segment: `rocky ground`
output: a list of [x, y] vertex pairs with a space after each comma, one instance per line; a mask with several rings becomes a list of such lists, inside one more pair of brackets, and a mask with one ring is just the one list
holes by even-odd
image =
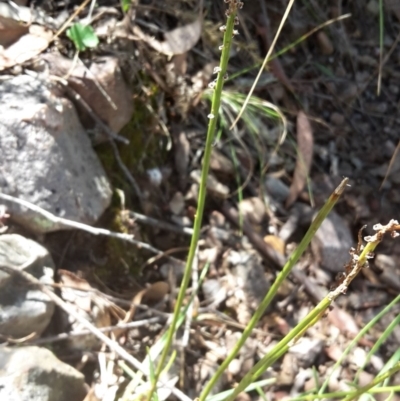
[[[20, 0], [0, 5], [0, 399], [17, 400], [65, 400], [70, 401], [128, 399], [133, 393], [128, 369], [120, 362], [133, 357], [142, 362], [149, 348], [164, 334], [182, 275], [195, 213], [214, 67], [218, 64], [226, 4], [222, 1], [125, 1], [105, 0], [78, 2]], [[302, 238], [313, 217], [343, 178], [349, 177], [349, 186], [282, 288], [237, 359], [230, 366], [214, 392], [230, 388], [335, 285], [364, 224], [363, 235], [372, 234], [374, 224], [400, 218], [399, 61], [400, 4], [393, 0], [384, 1], [381, 37], [379, 0], [348, 2], [295, 2], [275, 47], [276, 56], [262, 73], [248, 107], [235, 129], [228, 129], [237, 115], [276, 34], [288, 2], [252, 1], [244, 2], [230, 60], [220, 116], [221, 127], [213, 150], [205, 215], [191, 288], [196, 288], [202, 269], [209, 269], [194, 302], [191, 324], [177, 336], [180, 344], [169, 378], [190, 400], [196, 397], [231, 349], [286, 260]], [[268, 400], [289, 399], [316, 387], [316, 377], [321, 384], [354, 336], [400, 293], [400, 240], [387, 238], [378, 248], [375, 257], [325, 319], [312, 328], [263, 378], [273, 379], [273, 384], [264, 388]], [[396, 325], [371, 359], [366, 354], [400, 313], [397, 302], [358, 343], [330, 378], [327, 391], [346, 390], [358, 371], [359, 386], [370, 382], [400, 347], [400, 327]], [[40, 283], [30, 284], [17, 273], [9, 273], [12, 267], [31, 274]], [[104, 331], [105, 341], [89, 330], [116, 326], [120, 328]], [[83, 33], [83, 40], [74, 39], [71, 24]], [[175, 389], [170, 397], [187, 399]], [[390, 383], [400, 385], [399, 375], [393, 377]], [[378, 400], [387, 399], [384, 393], [373, 395]], [[256, 399], [257, 392], [242, 397]]]

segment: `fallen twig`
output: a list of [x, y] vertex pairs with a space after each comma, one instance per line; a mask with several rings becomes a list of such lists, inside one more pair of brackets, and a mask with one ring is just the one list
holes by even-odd
[[67, 228], [73, 228], [88, 232], [94, 235], [102, 235], [119, 239], [130, 243], [141, 249], [145, 249], [158, 255], [163, 254], [163, 252], [146, 243], [134, 239], [133, 235], [115, 232], [102, 228], [98, 228], [88, 225], [63, 218], [55, 216], [55, 215], [27, 201], [2, 193], [0, 193], [0, 199], [23, 206], [39, 214], [48, 220], [56, 224], [58, 224]]
[[129, 211], [129, 215], [137, 221], [137, 222], [153, 226], [162, 229], [169, 231], [175, 232], [181, 234], [185, 234], [191, 236], [193, 233], [193, 229], [188, 227], [181, 227], [150, 217], [146, 216], [142, 214], [131, 211]]
[[[75, 337], [79, 337], [91, 334], [91, 331], [87, 330], [83, 330], [79, 332], [62, 333], [54, 336], [52, 336], [41, 338], [31, 341], [28, 340], [24, 345], [34, 345], [47, 344], [61, 341], [69, 339]], [[163, 317], [159, 316], [154, 317], [138, 321], [134, 321], [127, 323], [111, 326], [98, 328], [102, 333], [114, 331], [114, 330], [129, 329], [135, 328], [159, 322]]]

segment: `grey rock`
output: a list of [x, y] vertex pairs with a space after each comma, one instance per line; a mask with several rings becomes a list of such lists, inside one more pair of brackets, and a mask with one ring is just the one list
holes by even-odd
[[350, 259], [349, 251], [354, 244], [350, 230], [346, 223], [339, 215], [332, 211], [323, 222], [313, 238], [311, 244], [312, 250], [317, 260], [322, 267], [330, 271], [335, 273], [344, 271], [344, 266]]
[[290, 348], [289, 352], [295, 355], [302, 367], [309, 367], [314, 364], [316, 359], [321, 352], [324, 345], [323, 341], [319, 339], [311, 339], [306, 337], [302, 337]]
[[252, 197], [250, 198], [244, 199], [239, 202], [238, 208], [244, 219], [248, 220], [252, 224], [258, 225], [262, 223], [266, 216], [266, 209], [264, 203], [260, 198], [256, 197]]
[[242, 324], [247, 324], [253, 312], [260, 304], [270, 288], [270, 284], [265, 274], [259, 255], [253, 252], [243, 250], [238, 252], [230, 250], [227, 260], [231, 266], [228, 278], [230, 284], [235, 290], [231, 299], [227, 301], [227, 306], [234, 305], [229, 303], [233, 301], [237, 303], [237, 313], [238, 321]]
[[10, 401], [82, 401], [86, 395], [86, 391], [83, 374], [56, 358], [52, 352], [44, 348], [32, 347], [14, 348], [0, 348], [0, 399]]
[[[42, 291], [32, 288], [25, 282], [15, 276], [11, 276], [0, 270], [0, 334], [13, 338], [20, 338], [35, 333], [37, 337], [43, 332], [49, 323], [54, 311], [54, 303]], [[51, 257], [45, 248], [33, 241], [25, 238], [17, 234], [4, 234], [0, 236], [0, 263], [7, 266], [18, 267], [25, 264], [24, 271], [28, 272], [38, 279], [43, 283], [49, 284], [53, 283], [54, 267], [54, 263]]]
[[266, 189], [269, 196], [279, 202], [282, 202], [288, 197], [289, 193], [289, 187], [285, 184], [279, 179], [271, 175], [270, 175], [266, 178], [265, 185]]
[[[1, 81], [0, 89], [0, 101], [2, 105], [0, 109], [0, 191], [7, 194], [26, 200], [58, 216], [88, 224], [94, 224], [109, 204], [111, 199], [111, 188], [101, 164], [91, 146], [91, 142], [79, 121], [75, 110], [71, 102], [52, 93], [54, 88], [40, 79], [21, 75]], [[38, 214], [23, 207], [4, 201], [12, 218], [29, 229], [42, 233], [53, 231], [64, 227], [58, 224], [51, 223]]]

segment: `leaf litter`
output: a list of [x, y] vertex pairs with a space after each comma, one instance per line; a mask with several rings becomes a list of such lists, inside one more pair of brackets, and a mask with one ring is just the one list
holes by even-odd
[[[377, 25], [376, 15], [367, 10], [364, 19], [358, 18], [354, 4], [345, 4], [342, 12], [354, 12], [352, 22], [330, 27], [279, 57], [275, 63], [279, 67], [262, 73], [266, 83], [256, 89], [257, 96], [265, 101], [278, 102], [275, 106], [289, 111], [289, 132], [296, 133], [296, 152], [287, 140], [276, 150], [272, 132], [278, 123], [276, 118], [257, 115], [257, 134], [250, 136], [247, 124], [241, 123], [234, 135], [221, 128], [221, 140], [215, 143], [215, 167], [210, 178], [207, 212], [199, 250], [199, 269], [209, 268], [205, 282], [215, 283], [219, 302], [206, 302], [205, 291], [199, 293], [188, 347], [184, 350], [186, 374], [181, 376], [182, 390], [196, 396], [221, 359], [243, 329], [256, 305], [275, 279], [284, 259], [296, 245], [310, 223], [312, 214], [303, 207], [310, 204], [309, 192], [314, 196], [317, 208], [344, 174], [351, 177], [351, 185], [337, 209], [339, 223], [331, 225], [332, 232], [320, 235], [319, 252], [309, 250], [278, 297], [255, 331], [247, 355], [242, 355], [230, 368], [220, 385], [220, 390], [234, 385], [246, 369], [300, 319], [335, 280], [336, 272], [329, 263], [337, 257], [326, 251], [335, 239], [344, 237], [339, 228], [342, 222], [349, 227], [354, 244], [359, 226], [397, 218], [400, 197], [396, 175], [387, 171], [395, 165], [398, 115], [395, 105], [399, 90], [395, 61], [389, 58], [383, 69], [383, 98], [376, 98], [374, 84], [365, 83], [376, 72], [369, 59], [376, 59], [377, 35], [373, 32]], [[159, 11], [133, 6], [135, 17], [130, 19], [125, 43], [122, 37], [102, 36], [97, 50], [82, 55], [84, 63], [111, 49], [119, 54], [129, 82], [135, 90], [135, 113], [142, 113], [141, 103], [151, 103], [165, 125], [177, 127], [171, 152], [166, 155], [164, 138], [157, 127], [144, 117], [131, 139], [143, 154], [132, 169], [145, 193], [152, 218], [176, 224], [191, 224], [195, 212], [208, 103], [200, 97], [209, 80], [194, 78], [207, 62], [218, 60], [220, 35], [216, 33], [224, 18], [219, 4], [208, 4], [205, 20], [196, 16], [192, 2], [166, 2]], [[373, 289], [391, 299], [398, 289], [397, 271], [392, 267], [400, 259], [400, 254], [389, 240], [378, 252], [380, 262], [386, 257], [386, 265], [370, 263], [374, 276], [366, 274], [356, 280], [349, 291], [353, 294], [351, 306], [339, 301], [333, 311], [308, 333], [302, 346], [275, 366], [270, 375], [279, 378], [277, 385], [265, 389], [271, 397], [296, 396], [309, 385], [301, 373], [315, 364], [321, 380], [337, 358], [337, 353], [384, 304], [387, 298], [376, 296], [383, 303], [374, 305], [360, 295]], [[118, 228], [130, 231], [134, 225], [137, 234], [162, 250], [160, 257], [150, 261], [139, 276], [130, 271], [151, 256], [141, 253], [130, 260], [127, 249], [121, 248], [111, 263], [116, 270], [98, 280], [91, 277], [81, 292], [96, 287], [109, 296], [116, 297], [125, 314], [134, 299], [156, 307], [153, 311], [137, 308], [130, 318], [149, 319], [153, 313], [171, 313], [174, 299], [168, 300], [167, 288], [173, 292], [180, 279], [181, 264], [170, 263], [166, 274], [160, 272], [170, 254], [184, 261], [188, 244], [186, 237], [159, 227], [125, 221]], [[246, 16], [240, 28], [250, 33], [249, 40], [238, 37], [230, 66], [232, 73], [249, 66], [249, 60], [257, 61], [264, 56], [268, 45], [257, 51], [256, 38], [267, 40], [258, 18], [260, 6], [255, 2], [242, 10]], [[78, 265], [93, 264], [98, 270], [111, 253], [101, 240], [75, 239], [66, 251], [62, 235], [45, 238], [53, 252]], [[29, 69], [31, 59], [47, 49], [53, 37], [26, 42], [27, 29], [23, 27], [12, 40], [21, 48], [11, 52], [7, 43], [2, 43], [3, 69], [19, 64]], [[145, 355], [145, 347], [153, 345], [165, 328], [164, 323], [149, 323], [147, 327], [128, 331], [120, 340], [135, 353]], [[293, 5], [296, 21], [290, 19], [278, 45], [281, 49], [298, 38], [298, 20], [311, 27], [317, 23], [301, 3]], [[281, 5], [267, 6], [269, 18], [268, 34], [275, 32], [284, 11]], [[335, 18], [338, 9], [322, 10], [316, 2], [311, 2], [314, 14], [320, 19]], [[355, 373], [349, 364], [331, 382], [331, 391]], [[377, 356], [383, 362], [399, 342], [393, 334]], [[145, 170], [153, 168], [160, 170], [160, 183], [155, 187], [147, 180]], [[61, 53], [72, 60], [74, 52], [65, 36], [61, 36]], [[174, 79], [168, 78], [168, 57], [184, 55], [175, 61]], [[379, 336], [373, 332], [358, 346], [369, 347]], [[236, 78], [226, 85], [241, 93], [246, 91]], [[310, 343], [319, 351], [310, 363], [306, 358]], [[125, 187], [128, 208], [136, 208], [130, 189]], [[393, 31], [387, 31], [385, 51], [394, 43]], [[309, 112], [300, 111], [292, 93], [298, 96]], [[385, 105], [367, 112], [366, 101]], [[92, 255], [83, 261], [81, 249], [92, 248]], [[106, 318], [115, 324], [121, 317], [115, 311]], [[103, 20], [93, 23], [106, 26], [111, 14], [103, 14]], [[150, 22], [162, 28], [163, 35], [155, 34]], [[109, 2], [112, 7], [122, 22], [123, 17], [116, 4]], [[250, 171], [250, 178], [241, 191], [234, 195]], [[190, 19], [181, 19], [178, 8], [190, 14]], [[396, 15], [394, 2], [386, 2], [390, 12]], [[252, 80], [256, 74], [250, 71], [242, 75]], [[118, 176], [114, 185], [119, 188], [123, 182]], [[179, 209], [174, 203], [179, 192]], [[149, 300], [153, 288], [157, 296]], [[225, 116], [233, 112], [227, 106]], [[268, 163], [268, 177], [263, 168]], [[325, 253], [329, 261], [323, 264]], [[55, 258], [63, 266], [62, 258]]]

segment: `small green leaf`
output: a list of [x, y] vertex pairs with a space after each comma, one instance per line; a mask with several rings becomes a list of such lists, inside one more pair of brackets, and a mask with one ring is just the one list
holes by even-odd
[[99, 40], [92, 27], [88, 25], [84, 25], [78, 22], [74, 24], [68, 29], [66, 33], [73, 43], [78, 51], [82, 51], [88, 48], [93, 48], [97, 46], [99, 42]]
[[129, 9], [131, 5], [132, 1], [133, 0], [121, 0], [121, 6], [124, 13], [126, 13]]

